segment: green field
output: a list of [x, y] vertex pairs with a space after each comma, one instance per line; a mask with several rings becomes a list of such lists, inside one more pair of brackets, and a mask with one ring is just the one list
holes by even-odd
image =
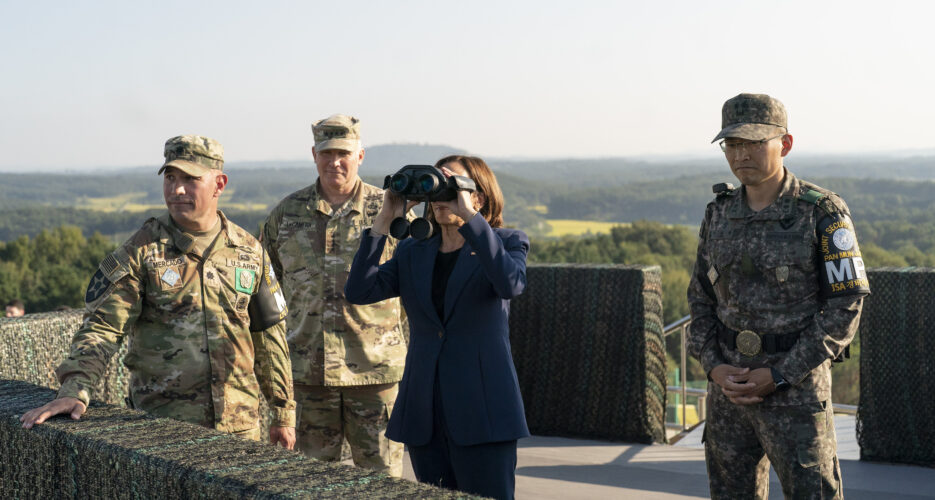
[[151, 207], [150, 205], [142, 204], [136, 202], [133, 200], [145, 199], [147, 193], [141, 192], [134, 192], [110, 197], [80, 197], [77, 201], [76, 208], [106, 212], [123, 211], [128, 211], [132, 212], [143, 211]]
[[[140, 203], [139, 200], [146, 200], [147, 193], [142, 192], [135, 192], [109, 197], [80, 197], [77, 201], [75, 208], [107, 212], [127, 212], [134, 213], [154, 209], [166, 208], [164, 203], [154, 204]], [[229, 187], [222, 195], [219, 201], [219, 208], [246, 211], [263, 211], [268, 210], [268, 205], [261, 203], [240, 203], [231, 201], [235, 190]]]

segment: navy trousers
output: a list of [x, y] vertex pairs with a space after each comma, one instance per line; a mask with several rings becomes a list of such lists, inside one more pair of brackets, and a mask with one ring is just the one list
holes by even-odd
[[422, 446], [408, 446], [409, 455], [416, 478], [421, 482], [491, 498], [510, 500], [514, 499], [515, 481], [515, 471], [517, 460], [517, 440], [479, 444], [468, 446], [459, 446], [452, 441], [448, 433], [438, 389], [439, 385], [436, 378], [433, 411], [433, 430], [430, 442]]

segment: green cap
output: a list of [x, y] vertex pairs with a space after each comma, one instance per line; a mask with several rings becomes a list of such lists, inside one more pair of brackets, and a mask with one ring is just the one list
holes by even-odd
[[314, 151], [322, 151], [330, 149], [338, 149], [348, 151], [357, 151], [361, 148], [360, 129], [359, 120], [352, 116], [336, 114], [312, 124], [312, 129], [315, 143]]
[[787, 134], [787, 116], [785, 108], [781, 102], [765, 94], [754, 94], [742, 93], [725, 102], [722, 108], [722, 129], [712, 142], [725, 138], [737, 138], [755, 141], [763, 140], [782, 135]]
[[223, 148], [220, 143], [213, 139], [207, 137], [195, 135], [184, 135], [171, 138], [166, 141], [164, 150], [165, 162], [156, 174], [162, 174], [167, 167], [175, 167], [192, 176], [200, 177], [212, 169], [223, 170]]

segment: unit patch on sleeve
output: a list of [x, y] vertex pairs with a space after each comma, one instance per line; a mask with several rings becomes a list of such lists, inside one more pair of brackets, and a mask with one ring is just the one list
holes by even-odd
[[93, 311], [113, 290], [113, 285], [129, 274], [129, 255], [124, 247], [120, 247], [104, 259], [90, 281], [85, 296], [85, 304], [88, 309]]
[[104, 274], [100, 267], [90, 280], [86, 293], [85, 300], [85, 304], [89, 304], [100, 298], [108, 289], [112, 283]]

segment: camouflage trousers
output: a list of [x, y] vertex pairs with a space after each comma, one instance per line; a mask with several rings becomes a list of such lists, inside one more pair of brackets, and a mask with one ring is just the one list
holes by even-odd
[[354, 463], [358, 466], [383, 471], [395, 477], [402, 477], [403, 445], [385, 438], [385, 431], [398, 391], [398, 383], [336, 387], [328, 386], [311, 386], [295, 384], [295, 397], [297, 404], [297, 448], [310, 457], [327, 461], [339, 461], [344, 438], [349, 442]]
[[769, 469], [771, 463], [779, 477], [785, 499], [843, 499], [843, 488], [839, 464], [836, 454], [836, 442], [832, 409], [830, 401], [785, 406], [737, 405], [729, 401], [715, 384], [709, 384], [708, 406], [704, 431], [705, 455], [712, 499], [756, 498], [768, 499]]
[[[213, 412], [211, 408], [206, 408], [204, 417], [199, 419], [195, 419], [188, 416], [175, 414], [163, 415], [153, 412], [151, 414], [190, 423], [212, 429], [216, 429], [213, 416]], [[232, 431], [228, 434], [244, 439], [254, 441], [261, 441], [262, 435], [262, 431], [261, 426], [238, 431]], [[127, 407], [134, 408], [133, 404], [127, 399]]]
[[239, 437], [243, 439], [255, 441], [261, 441], [261, 429], [258, 427], [250, 429], [239, 431], [231, 432], [232, 435]]

